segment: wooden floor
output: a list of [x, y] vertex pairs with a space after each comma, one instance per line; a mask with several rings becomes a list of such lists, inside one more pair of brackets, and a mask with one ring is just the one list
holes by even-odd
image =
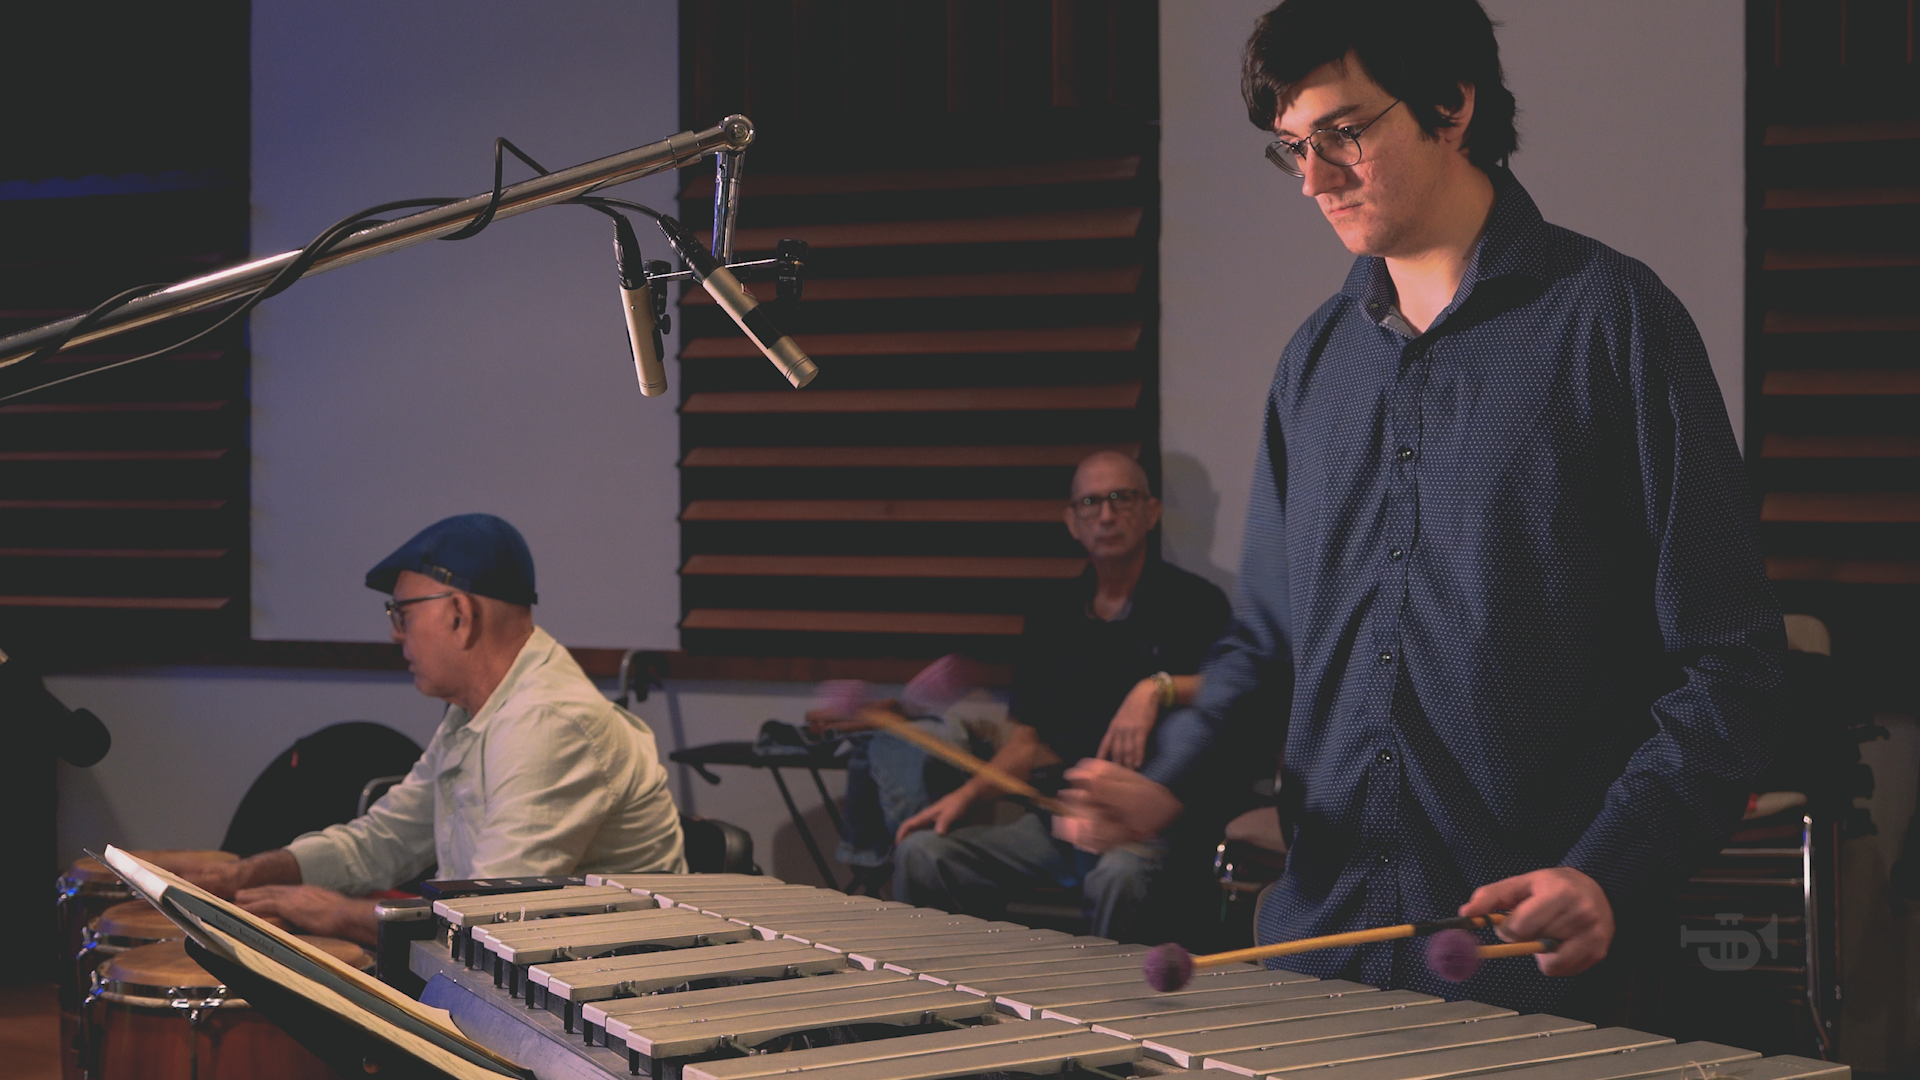
[[5, 1074], [15, 1080], [59, 1080], [60, 1069], [58, 1046], [59, 1016], [54, 987], [50, 984], [0, 984], [0, 1062], [5, 1062]]

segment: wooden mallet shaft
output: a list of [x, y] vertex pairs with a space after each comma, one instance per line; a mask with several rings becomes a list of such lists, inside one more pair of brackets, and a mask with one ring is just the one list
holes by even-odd
[[911, 744], [969, 774], [978, 776], [1001, 791], [1021, 797], [1037, 807], [1059, 816], [1071, 815], [1070, 809], [1060, 800], [1045, 795], [1036, 788], [1001, 769], [925, 731], [902, 717], [883, 709], [868, 706], [859, 709], [858, 718]]
[[1197, 971], [1244, 962], [1256, 962], [1271, 958], [1319, 950], [1427, 935], [1448, 929], [1474, 929], [1499, 925], [1507, 917], [1500, 912], [1489, 915], [1422, 922], [1314, 937], [1219, 953], [1191, 957], [1193, 969]]
[[1533, 941], [1482, 945], [1477, 948], [1477, 955], [1482, 959], [1488, 959], [1523, 956], [1557, 951], [1559, 942], [1548, 939]]

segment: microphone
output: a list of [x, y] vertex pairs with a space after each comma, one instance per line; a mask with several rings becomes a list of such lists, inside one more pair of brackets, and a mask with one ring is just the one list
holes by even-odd
[[705, 289], [768, 358], [796, 388], [806, 386], [818, 373], [818, 368], [790, 337], [776, 327], [758, 302], [729, 270], [717, 262], [702, 244], [670, 218], [662, 216], [657, 220], [663, 233]]
[[635, 233], [625, 216], [615, 215], [615, 249], [621, 295], [636, 373], [642, 396], [658, 396], [667, 390], [668, 384], [662, 361], [663, 345], [659, 326], [656, 321], [653, 297]]
[[41, 679], [25, 670], [23, 664], [0, 651], [0, 714], [13, 713], [33, 729], [32, 734], [51, 733], [51, 751], [77, 767], [89, 767], [105, 757], [111, 745], [111, 737], [105, 725], [87, 709], [70, 710], [46, 689]]

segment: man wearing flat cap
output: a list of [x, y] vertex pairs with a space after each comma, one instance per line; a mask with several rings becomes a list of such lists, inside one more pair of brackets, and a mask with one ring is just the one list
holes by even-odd
[[421, 532], [366, 574], [367, 587], [391, 594], [386, 611], [418, 690], [450, 705], [428, 747], [409, 774], [357, 820], [298, 837], [288, 846], [201, 874], [200, 882], [260, 914], [281, 916], [306, 931], [372, 943], [376, 931], [370, 892], [392, 888], [435, 866], [443, 878], [685, 870], [682, 835], [653, 734], [642, 720], [605, 699], [562, 645], [534, 624], [531, 607], [537, 601], [532, 557], [518, 530], [498, 516], [472, 513], [444, 519]]

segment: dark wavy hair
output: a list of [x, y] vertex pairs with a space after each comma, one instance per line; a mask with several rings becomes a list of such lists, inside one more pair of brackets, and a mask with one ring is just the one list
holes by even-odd
[[1505, 163], [1518, 145], [1515, 98], [1505, 85], [1492, 22], [1477, 0], [1285, 0], [1259, 19], [1246, 47], [1241, 88], [1252, 124], [1270, 133], [1294, 86], [1313, 70], [1354, 53], [1368, 76], [1405, 105], [1428, 136], [1453, 123], [1441, 110], [1457, 110], [1463, 103], [1461, 83], [1475, 87], [1475, 104], [1464, 142], [1471, 162], [1482, 170]]

